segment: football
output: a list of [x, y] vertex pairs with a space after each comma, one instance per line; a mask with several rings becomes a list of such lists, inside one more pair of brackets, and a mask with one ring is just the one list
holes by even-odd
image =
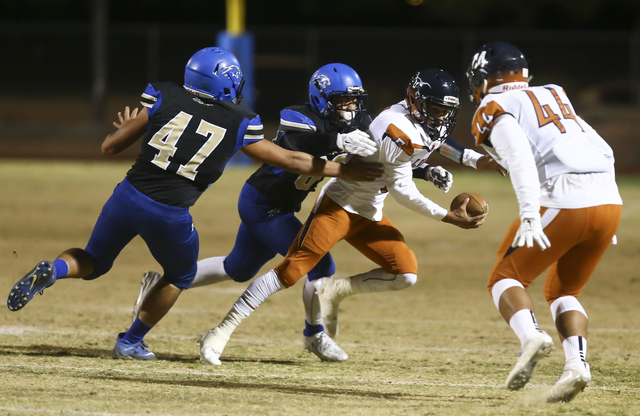
[[465, 192], [458, 195], [453, 199], [451, 203], [450, 210], [453, 210], [458, 207], [462, 204], [467, 197], [469, 200], [466, 209], [467, 214], [472, 217], [486, 213], [488, 213], [489, 206], [485, 199], [480, 195], [476, 193], [472, 192]]

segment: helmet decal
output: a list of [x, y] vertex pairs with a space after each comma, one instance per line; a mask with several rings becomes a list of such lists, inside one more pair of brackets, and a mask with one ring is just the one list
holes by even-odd
[[238, 65], [230, 65], [228, 66], [223, 68], [221, 72], [221, 74], [238, 81], [242, 79], [242, 73]]
[[418, 101], [422, 102], [427, 98], [422, 95], [423, 87], [427, 87], [423, 90], [431, 90], [432, 88], [430, 84], [421, 80], [419, 72], [412, 78], [410, 87], [415, 90], [414, 95]]
[[323, 90], [327, 88], [331, 83], [330, 79], [325, 75], [323, 74], [319, 74], [314, 78], [313, 82], [318, 86], [318, 88]]
[[412, 87], [417, 89], [425, 85], [431, 88], [431, 86], [427, 83], [422, 81], [422, 80], [420, 77], [420, 73], [418, 73], [412, 78], [411, 85]]
[[471, 67], [473, 69], [477, 69], [485, 66], [489, 63], [487, 59], [486, 58], [486, 51], [484, 50], [475, 54], [472, 60]]

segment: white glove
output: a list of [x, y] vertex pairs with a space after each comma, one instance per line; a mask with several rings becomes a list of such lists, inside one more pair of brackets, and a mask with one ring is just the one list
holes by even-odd
[[439, 166], [431, 166], [427, 168], [427, 179], [432, 182], [433, 182], [436, 187], [442, 190], [446, 193], [449, 191], [453, 183], [453, 178], [452, 174], [443, 168]]
[[337, 144], [338, 148], [349, 153], [365, 157], [374, 154], [377, 149], [376, 143], [370, 139], [368, 134], [360, 130], [357, 129], [351, 132], [342, 134], [340, 133], [337, 134]]
[[533, 247], [534, 241], [539, 245], [542, 250], [549, 248], [551, 244], [549, 240], [543, 231], [540, 216], [538, 213], [523, 216], [521, 220], [521, 224], [517, 232], [511, 247], [521, 247], [525, 245], [528, 247]]

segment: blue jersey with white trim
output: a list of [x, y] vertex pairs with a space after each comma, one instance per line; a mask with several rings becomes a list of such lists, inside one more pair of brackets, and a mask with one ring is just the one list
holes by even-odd
[[128, 181], [139, 191], [154, 200], [168, 205], [185, 207], [192, 206], [206, 189], [221, 176], [227, 163], [236, 151], [241, 148], [264, 138], [262, 123], [258, 115], [238, 105], [224, 101], [204, 101], [174, 83], [154, 83], [148, 85], [141, 97], [141, 102], [147, 109], [149, 117], [148, 128], [141, 145], [141, 150], [135, 163], [127, 174]]
[[[345, 133], [358, 129], [363, 131], [367, 130], [371, 122], [370, 116], [364, 111], [357, 113], [351, 125], [333, 121], [321, 115], [315, 108], [308, 104], [287, 107], [281, 111], [279, 128], [275, 140], [277, 144], [286, 149], [305, 152], [317, 157], [321, 157], [331, 160], [344, 153], [337, 146], [336, 142], [338, 133]], [[300, 210], [301, 204], [309, 193], [315, 191], [317, 185], [324, 178], [290, 173], [276, 168], [264, 163], [246, 182], [257, 189], [274, 208], [296, 211]]]

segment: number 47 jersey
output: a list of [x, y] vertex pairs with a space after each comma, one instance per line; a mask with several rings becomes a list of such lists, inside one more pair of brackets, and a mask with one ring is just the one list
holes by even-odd
[[263, 126], [258, 115], [236, 104], [224, 101], [203, 101], [175, 83], [154, 83], [148, 85], [141, 98], [141, 103], [146, 107], [149, 116], [148, 129], [143, 140], [140, 153], [135, 163], [127, 174], [127, 179], [139, 191], [157, 202], [169, 205], [187, 207], [193, 205], [202, 193], [221, 176], [228, 161], [237, 150], [247, 145], [263, 139]]
[[613, 151], [591, 126], [575, 114], [573, 107], [563, 88], [557, 85], [550, 84], [543, 86], [530, 87], [522, 89], [488, 94], [484, 97], [475, 113], [472, 123], [472, 131], [477, 145], [481, 145], [500, 163], [500, 158], [494, 150], [490, 140], [491, 131], [496, 120], [502, 115], [507, 114], [515, 118], [527, 137], [536, 163], [541, 184], [551, 178], [564, 173], [589, 173], [606, 172], [613, 169]]

